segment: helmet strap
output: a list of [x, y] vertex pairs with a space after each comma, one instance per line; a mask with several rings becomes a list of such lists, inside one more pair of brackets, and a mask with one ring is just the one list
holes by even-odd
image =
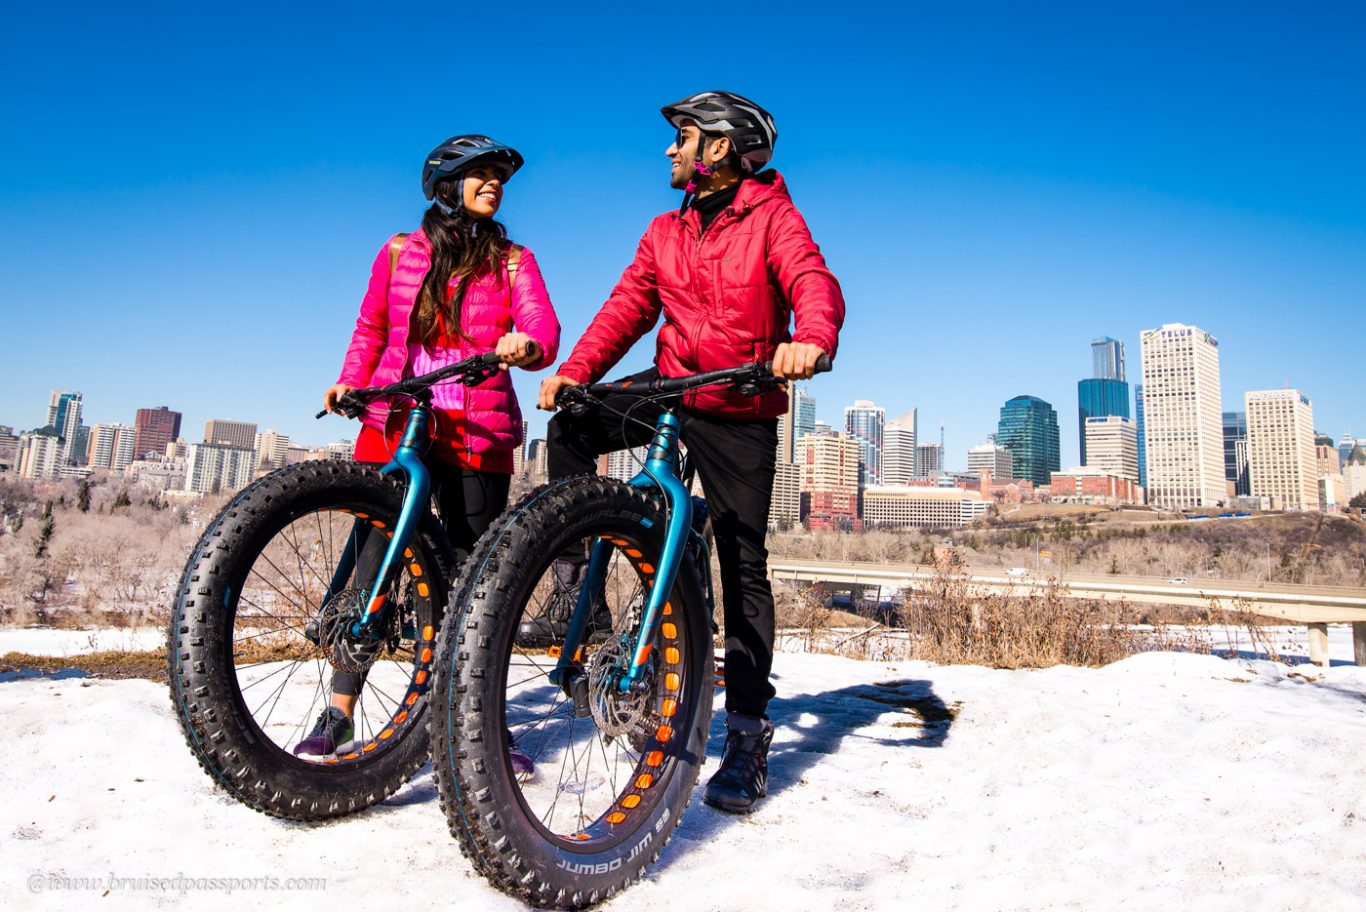
[[683, 191], [683, 197], [679, 211], [679, 217], [683, 216], [689, 206], [693, 202], [698, 186], [698, 177], [711, 177], [714, 172], [714, 167], [706, 165], [703, 161], [703, 157], [707, 135], [699, 130], [698, 146], [693, 165], [694, 171]]

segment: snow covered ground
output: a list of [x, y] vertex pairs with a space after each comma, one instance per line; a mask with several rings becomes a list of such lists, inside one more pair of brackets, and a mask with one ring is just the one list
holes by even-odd
[[[1366, 669], [1343, 664], [1327, 669], [1181, 654], [1144, 654], [1101, 669], [1010, 671], [787, 654], [776, 659], [771, 795], [758, 814], [734, 819], [694, 802], [650, 878], [603, 908], [620, 910], [684, 902], [689, 910], [1005, 909], [1361, 910], [1366, 886]], [[523, 908], [473, 874], [446, 830], [429, 769], [387, 802], [355, 817], [324, 825], [286, 824], [248, 810], [214, 787], [186, 749], [163, 686], [144, 681], [91, 680], [69, 674], [0, 678], [4, 791], [0, 804], [1, 892], [5, 909], [176, 908], [238, 909], [266, 903], [315, 908], [381, 903], [388, 907], [472, 910]], [[322, 878], [315, 889], [267, 895], [261, 886], [210, 889], [203, 879]], [[32, 631], [3, 631], [0, 652], [19, 648], [14, 639]], [[136, 889], [137, 878], [166, 879], [165, 889]], [[703, 778], [715, 768], [717, 737]]]

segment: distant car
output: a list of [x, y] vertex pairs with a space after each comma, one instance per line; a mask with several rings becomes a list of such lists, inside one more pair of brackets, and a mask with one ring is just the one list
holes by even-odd
[[1006, 575], [1013, 577], [1023, 577], [1028, 575], [1028, 571], [1027, 568], [1021, 567], [1013, 567], [1006, 570]]
[[1178, 585], [1184, 585], [1188, 583], [1187, 578], [1181, 577], [1173, 577], [1168, 580], [1169, 584]]

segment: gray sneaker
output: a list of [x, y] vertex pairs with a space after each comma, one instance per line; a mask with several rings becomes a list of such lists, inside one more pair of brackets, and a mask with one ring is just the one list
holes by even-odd
[[312, 732], [292, 750], [294, 755], [305, 758], [330, 756], [350, 746], [354, 738], [354, 726], [351, 718], [338, 708], [330, 706], [321, 713]]
[[773, 725], [769, 719], [733, 712], [726, 719], [727, 735], [720, 767], [709, 781], [704, 792], [704, 803], [730, 813], [745, 814], [752, 812], [762, 798], [766, 796], [768, 768], [767, 757], [773, 734]]

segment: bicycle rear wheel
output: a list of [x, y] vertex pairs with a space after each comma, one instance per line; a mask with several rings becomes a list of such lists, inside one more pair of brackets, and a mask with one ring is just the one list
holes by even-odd
[[[497, 887], [540, 905], [572, 909], [602, 901], [642, 875], [666, 843], [690, 797], [705, 753], [712, 698], [711, 630], [697, 570], [689, 560], [681, 567], [662, 617], [642, 692], [624, 696], [606, 685], [604, 671], [617, 661], [640, 621], [663, 543], [666, 520], [658, 500], [625, 484], [588, 477], [571, 479], [535, 491], [510, 511], [484, 537], [462, 573], [442, 635], [433, 694], [432, 751], [443, 809], [463, 852]], [[559, 651], [518, 644], [527, 616], [556, 613], [555, 603], [576, 599], [554, 566], [554, 556], [601, 541], [612, 547], [603, 597], [613, 630], [589, 637], [577, 660], [589, 678], [590, 715], [576, 716], [574, 701], [548, 679]], [[520, 782], [510, 754], [514, 749], [535, 763], [535, 774]]]
[[[187, 564], [169, 626], [168, 656], [172, 701], [190, 748], [206, 771], [231, 794], [251, 807], [274, 816], [308, 821], [345, 814], [381, 801], [408, 779], [427, 758], [426, 716], [432, 661], [454, 561], [441, 528], [429, 514], [406, 546], [401, 567], [389, 589], [380, 639], [357, 645], [344, 632], [365, 607], [373, 573], [389, 541], [402, 504], [402, 485], [371, 467], [351, 463], [317, 462], [287, 467], [247, 487], [210, 523]], [[360, 677], [353, 742], [330, 755], [306, 761], [291, 752], [330, 701], [339, 671]]]

